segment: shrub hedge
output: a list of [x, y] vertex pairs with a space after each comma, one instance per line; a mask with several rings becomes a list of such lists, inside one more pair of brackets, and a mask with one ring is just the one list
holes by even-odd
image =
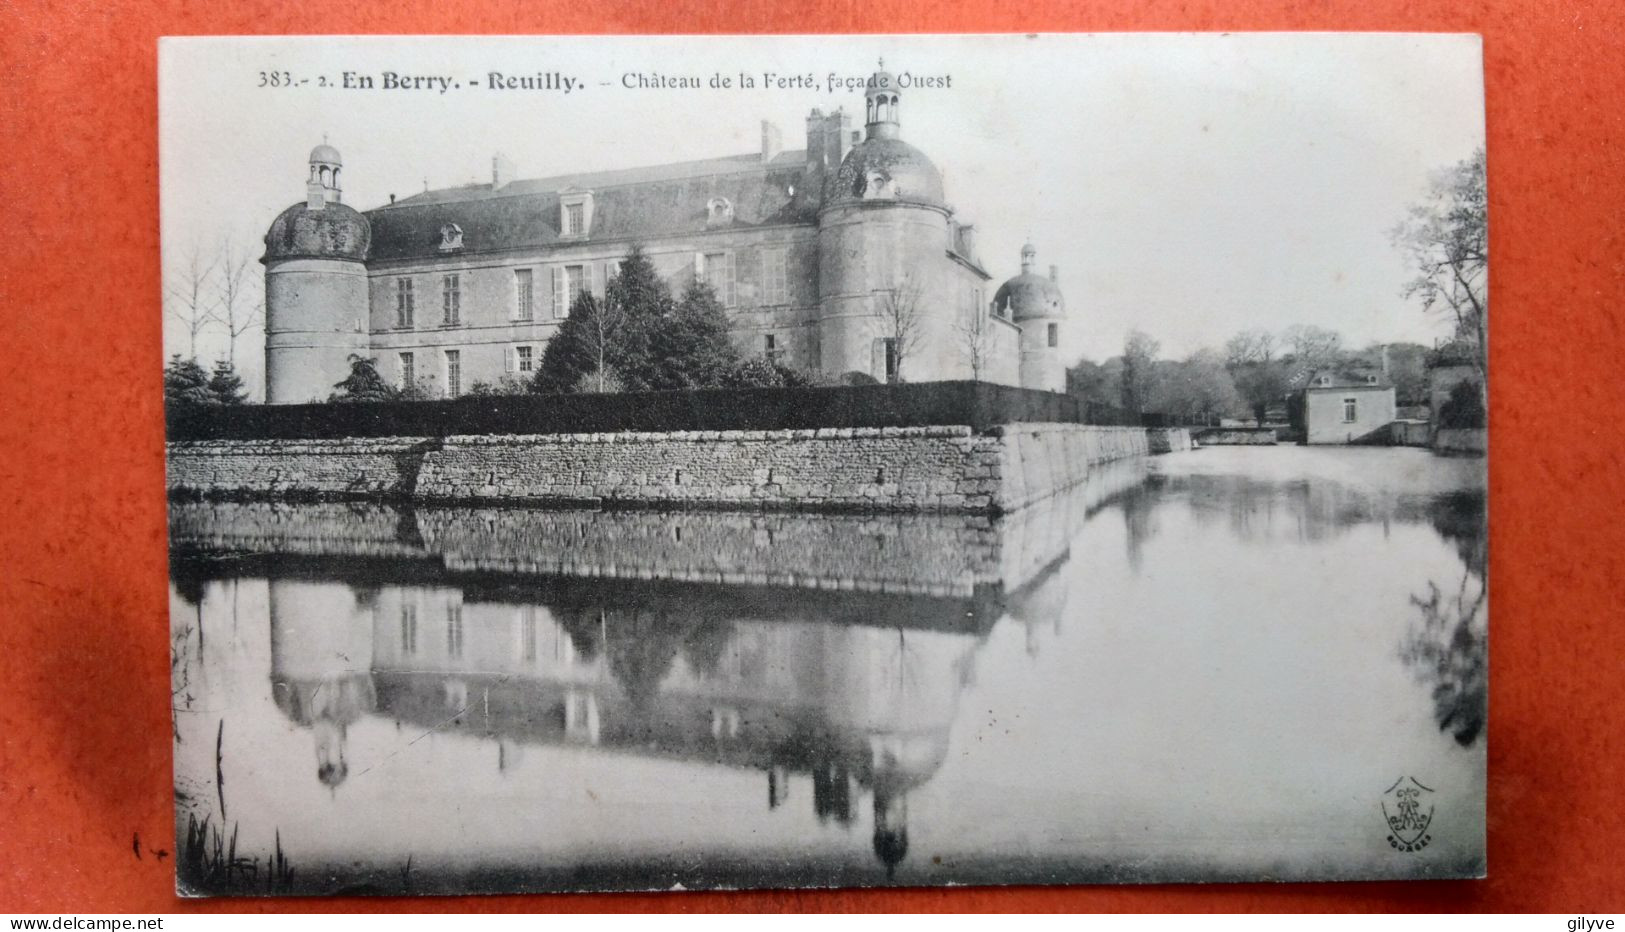
[[598, 394], [488, 396], [445, 400], [231, 406], [176, 406], [166, 410], [169, 440], [250, 439], [320, 439], [346, 437], [435, 437], [472, 434], [602, 433], [631, 431], [758, 430], [860, 427], [967, 425], [978, 431], [1009, 422], [1065, 422], [1087, 424], [1133, 424], [1139, 420], [1119, 410], [1067, 395], [971, 381], [802, 388], [749, 388]]

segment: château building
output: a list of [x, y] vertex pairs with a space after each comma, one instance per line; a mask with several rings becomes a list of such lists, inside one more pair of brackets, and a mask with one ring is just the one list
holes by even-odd
[[760, 152], [675, 164], [523, 180], [504, 156], [494, 157], [491, 183], [428, 191], [362, 212], [343, 203], [341, 153], [324, 143], [310, 152], [306, 199], [279, 214], [265, 236], [267, 402], [292, 403], [324, 399], [348, 373], [351, 354], [374, 357], [384, 378], [440, 397], [461, 395], [477, 382], [531, 377], [549, 340], [582, 290], [600, 294], [634, 244], [641, 246], [677, 295], [696, 276], [711, 285], [727, 310], [740, 351], [845, 382], [969, 379], [1063, 391], [1065, 369], [1058, 350], [1065, 309], [1055, 277], [1034, 273], [1035, 251], [1023, 249], [1020, 273], [987, 298], [989, 275], [977, 253], [973, 226], [957, 220], [932, 159], [901, 138], [900, 95], [892, 75], [880, 70], [867, 85], [865, 129], [859, 135], [846, 112], [809, 112], [804, 150], [784, 151], [777, 127], [762, 123]]

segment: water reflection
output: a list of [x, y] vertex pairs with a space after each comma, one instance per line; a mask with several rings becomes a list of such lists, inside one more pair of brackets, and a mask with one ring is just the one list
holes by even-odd
[[332, 582], [277, 578], [270, 582], [273, 696], [288, 719], [312, 734], [317, 779], [332, 787], [342, 783], [352, 767], [371, 768], [381, 762], [351, 762], [344, 736], [362, 715], [380, 716], [415, 733], [466, 734], [494, 752], [476, 765], [506, 770], [535, 745], [568, 745], [756, 770], [762, 774], [764, 807], [784, 806], [792, 774], [811, 777], [811, 805], [818, 819], [851, 826], [859, 799], [872, 796], [875, 853], [892, 865], [907, 851], [906, 795], [941, 765], [969, 659], [980, 639], [976, 632], [817, 623], [788, 614], [775, 618], [737, 614], [702, 593], [655, 599], [637, 586], [612, 586], [593, 594], [574, 589], [382, 586], [361, 598], [353, 586]]
[[1141, 566], [1143, 546], [1159, 532], [1156, 510], [1170, 507], [1186, 509], [1199, 525], [1222, 521], [1233, 539], [1253, 545], [1287, 542], [1306, 544], [1327, 540], [1369, 523], [1388, 529], [1394, 524], [1427, 524], [1452, 545], [1461, 559], [1459, 574], [1427, 581], [1424, 593], [1407, 595], [1406, 605], [1417, 618], [1404, 637], [1398, 652], [1433, 695], [1437, 724], [1465, 747], [1475, 742], [1484, 729], [1487, 707], [1487, 502], [1477, 461], [1444, 464], [1440, 471], [1397, 481], [1329, 481], [1232, 472], [1159, 473], [1118, 498], [1126, 529], [1131, 564]]
[[1437, 724], [1463, 746], [1471, 746], [1482, 734], [1486, 723], [1488, 691], [1487, 536], [1486, 500], [1482, 492], [1462, 492], [1437, 498], [1430, 511], [1431, 522], [1442, 538], [1454, 543], [1464, 565], [1459, 580], [1453, 587], [1429, 581], [1426, 593], [1410, 597], [1419, 616], [1402, 645], [1402, 657], [1432, 690]]
[[[1455, 474], [1372, 484], [1269, 460], [1283, 475], [1205, 452], [1105, 470], [1069, 494], [1010, 517], [611, 513], [506, 509], [404, 509], [369, 505], [171, 504], [177, 687], [206, 696], [196, 706], [177, 697], [177, 732], [247, 734], [226, 762], [177, 748], [177, 791], [183, 805], [206, 810], [221, 770], [248, 769], [224, 785], [280, 787], [231, 804], [261, 840], [297, 838], [313, 862], [297, 890], [527, 889], [704, 885], [1110, 879], [1139, 842], [1113, 828], [1112, 806], [1081, 805], [1071, 794], [1112, 781], [1099, 767], [1137, 758], [1158, 741], [1179, 743], [1173, 718], [1147, 728], [1112, 725], [1110, 742], [1090, 737], [1091, 721], [1175, 713], [1190, 677], [1157, 638], [1223, 638], [1223, 628], [1178, 633], [1190, 601], [1212, 600], [1204, 613], [1256, 650], [1294, 664], [1293, 645], [1259, 638], [1242, 622], [1274, 610], [1264, 590], [1296, 579], [1215, 589], [1209, 557], [1220, 539], [1283, 560], [1365, 528], [1421, 530], [1450, 542], [1477, 586], [1475, 602], [1453, 601], [1442, 586], [1404, 608], [1422, 617], [1405, 635], [1404, 664], [1429, 680], [1438, 723], [1466, 748], [1483, 731], [1483, 494]], [[1170, 815], [1179, 858], [1139, 853], [1140, 880], [1219, 875], [1250, 862]], [[1160, 671], [1098, 639], [1123, 616], [1139, 624]], [[1116, 704], [1089, 704], [1090, 684], [1143, 668], [1146, 692], [1131, 682]], [[1369, 551], [1383, 591], [1405, 585], [1382, 575], [1414, 540]], [[1182, 809], [1169, 792], [1214, 792], [1195, 785], [1130, 802], [1162, 813]], [[239, 583], [260, 594], [231, 634]], [[621, 798], [634, 825], [593, 808], [600, 796]], [[1167, 579], [1206, 584], [1170, 602]], [[252, 703], [263, 692], [290, 745]], [[1283, 873], [1325, 871], [1325, 857], [1299, 860]], [[578, 781], [589, 803], [556, 796]], [[1199, 703], [1231, 702], [1222, 683]], [[325, 804], [307, 798], [297, 783], [320, 789]], [[1248, 581], [1255, 563], [1230, 567]]]

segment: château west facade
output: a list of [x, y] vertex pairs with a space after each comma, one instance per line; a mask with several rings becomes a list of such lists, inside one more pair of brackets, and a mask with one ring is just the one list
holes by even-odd
[[360, 213], [342, 202], [340, 153], [325, 142], [310, 153], [306, 199], [278, 215], [266, 235], [266, 401], [291, 404], [324, 399], [349, 372], [351, 355], [372, 356], [385, 380], [442, 398], [466, 393], [475, 383], [531, 378], [547, 343], [583, 290], [599, 295], [633, 246], [641, 246], [676, 295], [695, 277], [711, 285], [727, 311], [739, 351], [844, 382], [968, 379], [1064, 391], [1060, 338], [1066, 312], [1054, 271], [1037, 275], [1031, 245], [1022, 251], [1022, 272], [988, 295], [990, 277], [976, 251], [974, 228], [956, 219], [935, 164], [900, 136], [899, 92], [890, 74], [880, 71], [866, 89], [866, 125], [860, 136], [845, 112], [809, 112], [804, 150], [784, 151], [779, 130], [764, 121], [760, 152], [708, 160], [532, 180], [515, 179], [512, 163], [497, 155], [490, 183], [426, 192]]

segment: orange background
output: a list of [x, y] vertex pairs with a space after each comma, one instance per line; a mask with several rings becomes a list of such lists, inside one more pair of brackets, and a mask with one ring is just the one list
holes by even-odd
[[[56, 3], [0, 1], [0, 613], [0, 911], [443, 910], [1142, 910], [1625, 910], [1619, 866], [1625, 757], [1620, 728], [1625, 659], [1625, 474], [1619, 425], [1625, 216], [1625, 5], [1613, 0], [1356, 0], [1131, 0], [944, 3], [918, 0], [716, 3], [685, 11], [676, 4], [566, 4], [550, 0], [399, 0], [392, 2], [97, 0]], [[989, 889], [409, 899], [177, 901], [170, 859], [157, 861], [149, 848], [172, 846], [162, 439], [156, 92], [156, 37], [167, 34], [338, 33], [973, 32], [1269, 29], [1466, 31], [1485, 35], [1495, 337], [1492, 367], [1492, 648], [1488, 880], [1482, 882]]]

